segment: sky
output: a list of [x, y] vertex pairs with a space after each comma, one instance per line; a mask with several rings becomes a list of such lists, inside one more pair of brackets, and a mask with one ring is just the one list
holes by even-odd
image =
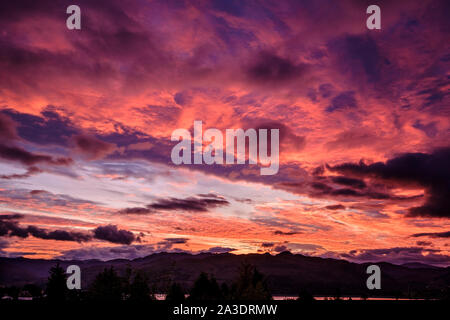
[[[139, 258], [156, 252], [267, 253], [276, 254], [286, 250], [300, 254], [362, 262], [386, 261], [398, 264], [417, 262], [441, 266], [450, 266], [450, 111], [449, 91], [450, 31], [450, 1], [376, 1], [381, 9], [381, 30], [368, 30], [366, 25], [368, 1], [222, 1], [75, 1], [81, 10], [81, 30], [66, 29], [68, 1], [42, 0], [1, 1], [0, 8], [0, 255], [5, 257], [89, 259]], [[280, 133], [279, 172], [274, 175], [260, 175], [259, 165], [216, 164], [176, 165], [171, 162], [172, 132], [180, 127], [191, 131], [195, 120], [202, 121], [204, 129], [277, 128]]]

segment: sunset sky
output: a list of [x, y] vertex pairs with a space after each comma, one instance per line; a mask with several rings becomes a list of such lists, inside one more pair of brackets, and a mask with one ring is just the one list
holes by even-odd
[[[254, 253], [290, 251], [294, 253], [356, 261], [420, 262], [442, 266], [450, 266], [450, 33], [450, 1], [375, 1], [381, 8], [381, 30], [366, 29], [366, 8], [374, 1], [224, 1], [122, 1], [116, 0], [88, 1], [20, 0], [0, 2], [0, 255], [6, 257], [89, 259], [136, 258], [163, 251]], [[194, 120], [202, 120], [204, 128], [216, 128], [224, 132], [229, 128], [278, 128], [280, 132], [280, 167], [277, 175], [262, 176], [258, 165], [174, 165], [171, 160], [171, 132], [178, 128], [192, 129]], [[76, 3], [81, 9], [81, 30], [66, 29], [66, 7]]]

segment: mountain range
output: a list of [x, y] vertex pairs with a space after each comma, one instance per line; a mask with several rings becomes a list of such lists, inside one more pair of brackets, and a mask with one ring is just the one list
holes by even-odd
[[274, 295], [295, 295], [304, 290], [316, 295], [359, 295], [403, 297], [434, 297], [447, 294], [450, 286], [450, 267], [443, 268], [421, 264], [396, 265], [384, 262], [376, 262], [381, 270], [381, 290], [367, 290], [366, 281], [369, 276], [365, 271], [370, 263], [357, 264], [343, 260], [305, 256], [288, 252], [283, 252], [277, 255], [263, 254], [236, 255], [229, 253], [220, 254], [204, 253], [195, 255], [187, 253], [158, 253], [132, 260], [119, 259], [107, 261], [93, 260], [75, 261], [14, 258], [0, 258], [0, 286], [19, 286], [31, 283], [44, 286], [47, 280], [49, 269], [59, 262], [63, 268], [73, 264], [81, 266], [82, 288], [87, 288], [97, 274], [105, 268], [112, 266], [121, 275], [126, 275], [127, 269], [142, 270], [147, 274], [155, 290], [163, 291], [171, 281], [179, 282], [187, 291], [202, 271], [214, 275], [219, 284], [225, 282], [229, 284], [239, 275], [239, 267], [244, 263], [252, 264], [267, 277], [269, 288]]

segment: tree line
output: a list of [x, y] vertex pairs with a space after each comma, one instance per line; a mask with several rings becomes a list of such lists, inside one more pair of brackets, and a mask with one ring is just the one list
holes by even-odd
[[201, 272], [190, 288], [185, 288], [180, 283], [169, 281], [165, 291], [157, 292], [156, 288], [152, 287], [149, 275], [144, 270], [134, 270], [130, 267], [126, 269], [124, 275], [119, 275], [118, 271], [112, 267], [105, 268], [97, 274], [91, 284], [85, 290], [67, 289], [67, 275], [64, 269], [58, 263], [50, 268], [45, 290], [38, 286], [30, 284], [25, 286], [21, 289], [16, 287], [0, 290], [5, 294], [15, 298], [20, 294], [24, 292], [35, 300], [43, 300], [51, 302], [94, 301], [120, 301], [145, 302], [156, 300], [155, 294], [160, 293], [165, 294], [165, 300], [173, 302], [194, 301], [227, 300], [271, 300], [272, 296], [269, 289], [266, 276], [259, 272], [255, 266], [243, 263], [239, 268], [235, 280], [230, 283], [219, 283], [213, 275]]

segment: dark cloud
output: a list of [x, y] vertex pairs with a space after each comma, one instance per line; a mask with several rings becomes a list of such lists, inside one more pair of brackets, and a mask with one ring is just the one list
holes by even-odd
[[31, 199], [38, 200], [41, 205], [44, 206], [53, 207], [51, 206], [79, 209], [79, 206], [87, 205], [90, 206], [95, 205], [99, 205], [99, 203], [94, 201], [77, 198], [73, 197], [69, 195], [61, 194], [56, 194], [43, 190], [16, 189], [11, 188], [7, 190], [0, 190], [1, 196], [10, 199], [10, 201], [27, 201]]
[[184, 106], [189, 104], [192, 100], [192, 96], [187, 92], [177, 92], [174, 96], [174, 101], [179, 105]]
[[432, 242], [426, 241], [418, 241], [415, 243], [419, 246], [431, 246], [432, 244]]
[[358, 105], [356, 100], [354, 96], [355, 93], [352, 91], [347, 91], [338, 95], [332, 99], [331, 104], [331, 105], [326, 108], [327, 113], [328, 112], [332, 112], [340, 110], [346, 110], [353, 109], [357, 108]]
[[0, 113], [0, 143], [8, 143], [9, 141], [18, 139], [18, 136], [16, 130], [16, 125], [9, 116], [5, 115], [7, 114]]
[[[442, 108], [445, 104], [448, 106], [449, 96], [448, 90], [446, 90], [447, 81], [443, 80], [445, 81], [440, 82], [442, 83], [438, 82], [433, 83], [433, 87], [424, 90], [418, 91], [417, 95], [423, 98], [423, 103], [421, 107], [423, 109], [433, 110], [433, 108], [437, 106]], [[434, 132], [435, 128], [433, 128], [434, 124], [433, 123], [427, 124], [429, 125], [421, 124], [420, 121], [415, 123], [414, 127], [427, 133], [427, 135]]]
[[351, 261], [360, 262], [390, 262], [395, 264], [416, 263], [416, 262], [421, 263], [440, 266], [449, 266], [450, 256], [440, 253], [440, 250], [420, 247], [393, 247], [395, 248], [371, 249], [353, 250], [347, 253], [341, 254], [340, 257]]
[[176, 210], [191, 212], [205, 212], [212, 208], [229, 205], [229, 202], [225, 198], [221, 197], [212, 197], [208, 198], [202, 197], [189, 197], [184, 199], [174, 198], [160, 199], [153, 203], [148, 205], [147, 208], [156, 210], [171, 211], [178, 211]]
[[247, 70], [246, 72], [249, 79], [257, 83], [264, 84], [272, 84], [283, 83], [298, 78], [304, 74], [306, 66], [302, 64], [296, 64], [289, 59], [281, 57], [273, 53], [267, 52], [262, 52], [257, 55], [255, 60]]
[[272, 233], [275, 235], [287, 235], [287, 236], [299, 234], [300, 232], [293, 231], [289, 231], [285, 232], [280, 230], [277, 230]]
[[218, 254], [229, 253], [233, 251], [236, 251], [236, 249], [227, 247], [212, 247], [206, 250], [203, 250], [202, 253], [209, 253]]
[[269, 248], [274, 246], [275, 244], [271, 242], [263, 242], [265, 243], [261, 243], [261, 246], [264, 248]]
[[127, 230], [119, 229], [114, 225], [107, 225], [105, 226], [100, 226], [93, 230], [94, 238], [120, 244], [124, 244], [128, 245], [137, 240], [137, 239], [133, 233]]
[[325, 84], [321, 84], [318, 89], [319, 92], [322, 97], [322, 98], [326, 98], [330, 97], [333, 93], [334, 91], [334, 87], [333, 85], [328, 83], [323, 83]]
[[212, 5], [213, 9], [227, 13], [234, 16], [238, 16], [239, 17], [243, 15], [246, 9], [246, 5], [240, 1], [236, 0], [213, 0]]
[[75, 150], [77, 151], [87, 158], [91, 160], [102, 158], [115, 150], [115, 144], [108, 143], [98, 139], [95, 137], [87, 135], [77, 135], [72, 138], [75, 145]]
[[339, 176], [335, 177], [331, 177], [332, 182], [342, 185], [349, 186], [353, 188], [359, 189], [363, 189], [366, 187], [366, 183], [362, 180], [353, 178], [350, 178], [342, 176]]
[[337, 204], [335, 205], [329, 205], [325, 207], [326, 209], [333, 210], [342, 210], [346, 208], [346, 207], [341, 204]]
[[437, 135], [438, 132], [437, 123], [438, 122], [434, 121], [427, 123], [423, 123], [419, 120], [417, 120], [412, 126], [417, 129], [423, 131], [428, 137], [433, 138]]
[[147, 214], [152, 213], [155, 211], [152, 209], [140, 207], [131, 207], [129, 208], [125, 208], [118, 211], [118, 213], [123, 214], [135, 214], [139, 215], [140, 214]]
[[427, 233], [417, 233], [412, 235], [412, 237], [423, 237], [440, 238], [450, 238], [450, 231], [446, 231], [446, 232]]
[[383, 57], [376, 42], [373, 37], [369, 36], [349, 35], [331, 41], [328, 46], [329, 52], [334, 54], [336, 58], [336, 63], [341, 69], [344, 74], [349, 74], [357, 80], [361, 81], [361, 75], [365, 75], [367, 80], [372, 83], [376, 83], [381, 79], [382, 67], [389, 64], [389, 61]]
[[164, 241], [164, 243], [181, 244], [185, 244], [190, 239], [186, 238], [165, 238]]
[[[258, 132], [259, 129], [267, 129], [269, 133], [271, 129], [279, 129], [279, 133], [280, 151], [284, 151], [289, 150], [294, 151], [298, 151], [303, 149], [306, 143], [306, 138], [300, 135], [296, 135], [290, 128], [283, 124], [279, 122], [273, 121], [268, 122], [263, 122], [256, 125], [255, 128]], [[268, 134], [268, 149], [271, 150], [271, 145], [270, 134]]]
[[36, 195], [49, 194], [49, 192], [45, 190], [41, 190], [35, 189], [36, 190], [32, 190], [28, 193], [30, 193], [30, 195]]
[[23, 139], [37, 144], [44, 145], [52, 144], [66, 146], [70, 138], [75, 135], [79, 134], [79, 129], [77, 129], [70, 119], [60, 114], [63, 112], [52, 106], [48, 106], [38, 115], [34, 115], [26, 113], [21, 113], [15, 110], [8, 109], [1, 111], [16, 122], [18, 135]]
[[25, 216], [24, 215], [15, 213], [11, 214], [6, 214], [0, 215], [0, 221], [5, 220], [14, 220], [21, 219]]
[[79, 232], [71, 232], [63, 230], [58, 230], [50, 231], [40, 228], [33, 226], [21, 227], [16, 220], [23, 218], [23, 215], [19, 215], [0, 215], [0, 236], [6, 236], [10, 237], [15, 236], [22, 238], [26, 238], [29, 236], [33, 236], [37, 238], [48, 240], [73, 241], [79, 242], [83, 242], [90, 241], [92, 237], [90, 234]]
[[4, 179], [8, 180], [13, 179], [22, 179], [27, 178], [33, 175], [44, 172], [42, 170], [35, 166], [30, 166], [32, 167], [28, 167], [26, 172], [24, 173], [18, 174], [0, 175], [0, 179]]
[[244, 118], [242, 121], [244, 125], [245, 130], [252, 128], [258, 132], [259, 129], [268, 129], [268, 150], [271, 150], [270, 129], [279, 129], [279, 135], [280, 151], [298, 151], [303, 149], [306, 143], [306, 139], [305, 136], [299, 135], [294, 132], [291, 128], [280, 122], [267, 119], [255, 118]]
[[198, 212], [207, 212], [208, 210], [216, 207], [229, 205], [229, 201], [223, 197], [215, 194], [200, 194], [194, 197], [189, 197], [181, 199], [179, 198], [167, 198], [159, 199], [145, 207], [135, 207], [125, 208], [118, 211], [119, 214], [147, 214], [154, 213], [158, 211], [175, 211]]
[[19, 147], [13, 146], [0, 145], [0, 157], [6, 160], [15, 161], [21, 162], [22, 164], [29, 165], [34, 165], [40, 163], [44, 163], [52, 165], [69, 165], [73, 163], [72, 159], [66, 157], [54, 158], [48, 155], [38, 154], [32, 153], [25, 150]]
[[278, 246], [277, 245], [274, 249], [275, 252], [279, 252], [280, 253], [286, 251], [287, 251], [288, 248], [286, 246], [282, 245]]
[[121, 258], [122, 259], [130, 259], [130, 260], [147, 256], [154, 253], [159, 252], [154, 245], [121, 245], [123, 246], [105, 247], [95, 247], [91, 246], [78, 249], [63, 251], [59, 258], [65, 260], [83, 260], [94, 259], [103, 260], [103, 261]]
[[20, 132], [20, 122], [14, 119], [14, 115], [18, 115], [15, 113], [7, 110], [0, 113], [0, 158], [10, 161], [18, 162], [24, 165], [28, 166], [27, 172], [21, 174], [1, 175], [0, 178], [7, 179], [26, 178], [34, 174], [41, 172], [41, 170], [33, 165], [42, 164], [61, 166], [66, 166], [70, 165], [74, 162], [71, 158], [63, 157], [53, 157], [49, 155], [35, 153], [27, 151], [23, 147], [18, 145], [18, 143]]
[[27, 229], [28, 233], [36, 238], [47, 239], [66, 241], [70, 241], [83, 242], [91, 240], [91, 235], [79, 232], [70, 232], [63, 230], [59, 230], [49, 231], [33, 226], [28, 226]]
[[346, 150], [354, 148], [358, 148], [377, 143], [379, 141], [378, 137], [368, 130], [363, 128], [359, 128], [355, 129], [345, 130], [337, 134], [333, 140], [329, 141], [325, 144], [325, 147], [330, 150]]
[[[419, 198], [422, 196], [396, 196], [385, 192], [385, 190], [379, 191], [375, 188], [365, 188], [367, 187], [364, 181], [357, 179], [342, 177], [320, 177], [320, 181], [311, 182], [310, 185], [311, 189], [308, 193], [314, 197], [326, 197], [330, 196], [337, 197], [363, 198], [383, 200], [396, 200], [400, 201], [405, 200], [410, 200]], [[334, 183], [349, 185], [357, 189], [354, 189], [349, 187], [337, 188], [328, 184]], [[289, 190], [291, 189], [295, 190], [297, 188], [294, 183], [293, 187], [289, 184], [281, 184]], [[304, 190], [304, 185], [299, 188]], [[362, 188], [365, 190], [360, 190]]]
[[79, 260], [96, 259], [100, 260], [125, 259], [131, 260], [144, 257], [161, 252], [171, 252], [195, 254], [200, 253], [212, 253], [216, 254], [227, 253], [237, 250], [233, 248], [223, 247], [214, 247], [204, 250], [194, 252], [182, 249], [169, 247], [165, 245], [151, 244], [138, 244], [136, 245], [128, 245], [109, 247], [93, 247], [91, 246], [78, 249], [63, 251], [61, 256], [57, 258], [68, 260]]
[[48, 230], [33, 226], [21, 227], [17, 220], [22, 218], [25, 216], [18, 214], [11, 214], [7, 215], [0, 215], [0, 236], [11, 237], [16, 236], [22, 238], [33, 236], [37, 238], [48, 240], [73, 241], [78, 242], [87, 242], [96, 239], [107, 241], [109, 242], [128, 245], [135, 241], [140, 242], [140, 237], [136, 237], [132, 232], [125, 230], [118, 229], [117, 226], [112, 225], [100, 226], [89, 232], [79, 232], [60, 230]]
[[366, 164], [362, 161], [359, 163], [346, 163], [332, 167], [329, 166], [328, 169], [335, 172], [362, 177], [368, 177], [397, 183], [406, 187], [411, 186], [423, 186], [426, 190], [426, 198], [425, 203], [421, 206], [409, 209], [409, 216], [441, 217], [450, 217], [450, 165], [450, 147], [435, 150], [431, 154], [423, 153], [406, 153], [391, 159], [385, 163], [381, 162], [370, 164]]
[[172, 249], [174, 245], [179, 244], [184, 244], [188, 242], [190, 240], [187, 238], [165, 238], [163, 241], [159, 241], [156, 245], [158, 250], [167, 251]]

